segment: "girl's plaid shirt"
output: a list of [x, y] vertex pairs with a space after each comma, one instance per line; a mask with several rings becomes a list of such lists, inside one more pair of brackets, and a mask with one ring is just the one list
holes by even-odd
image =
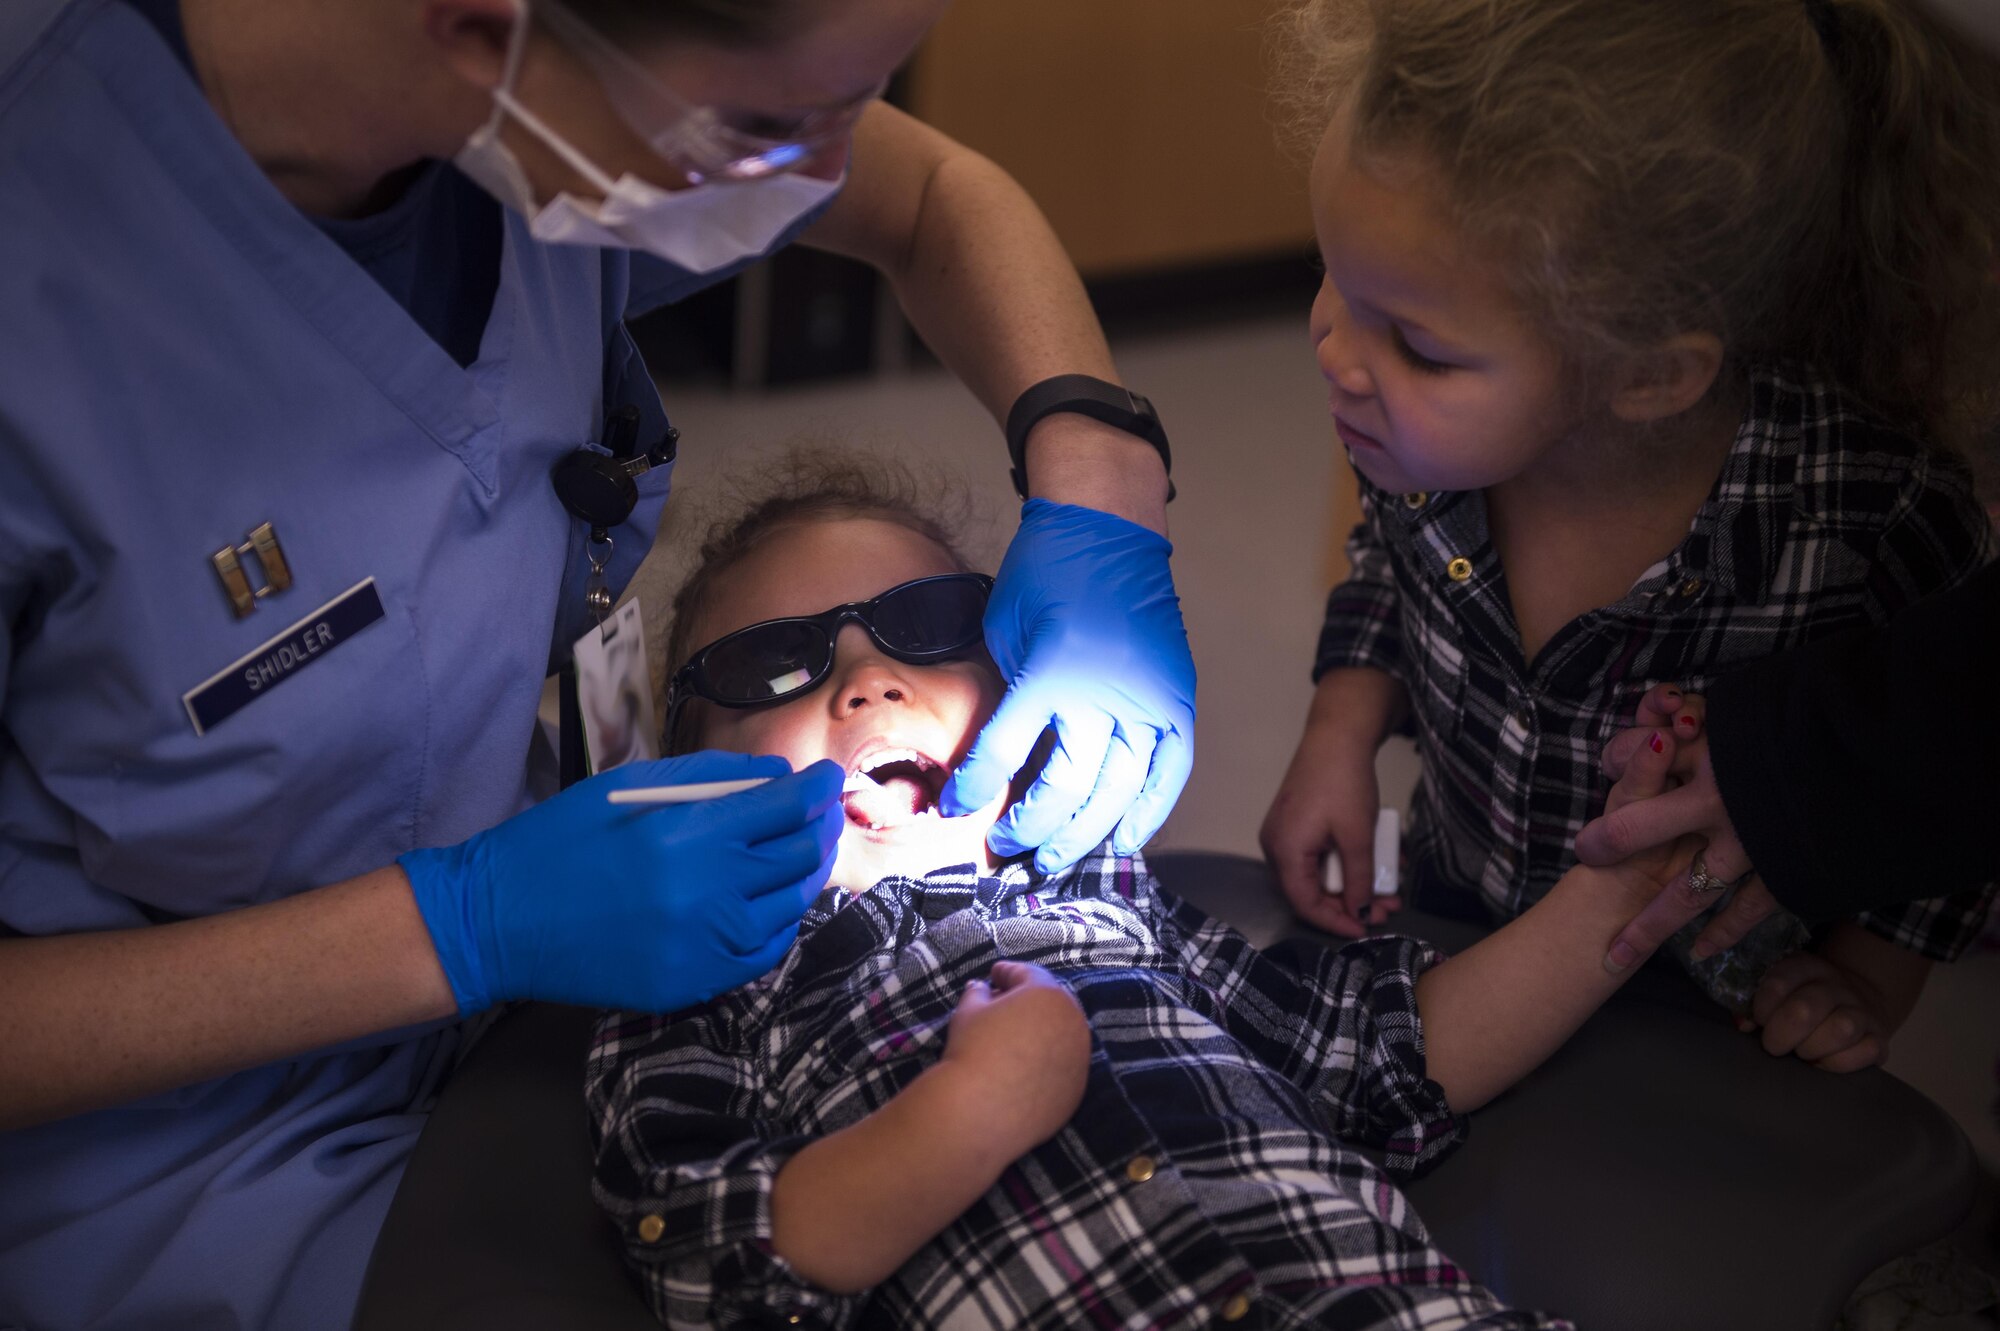
[[[1331, 591], [1313, 677], [1340, 666], [1374, 667], [1394, 674], [1407, 688], [1424, 771], [1413, 804], [1405, 866], [1415, 880], [1477, 895], [1493, 920], [1510, 920], [1542, 897], [1572, 863], [1575, 834], [1602, 810], [1610, 784], [1600, 770], [1605, 742], [1635, 721], [1639, 700], [1655, 683], [1672, 682], [1696, 692], [1733, 668], [1850, 626], [1882, 622], [1916, 600], [1970, 577], [1992, 554], [1992, 531], [1963, 464], [1870, 421], [1830, 386], [1799, 366], [1753, 370], [1748, 410], [1714, 487], [1679, 546], [1642, 576], [1620, 601], [1579, 617], [1526, 662], [1480, 492], [1395, 495], [1361, 482], [1363, 519], [1348, 542], [1352, 576]], [[1987, 889], [1865, 914], [1858, 921], [1882, 937], [1936, 959], [1953, 960], [1977, 933], [1995, 893]], [[1723, 956], [1690, 969], [1727, 1002], [1775, 956]], [[1775, 927], [1759, 936], [1768, 943], [1788, 932]]]

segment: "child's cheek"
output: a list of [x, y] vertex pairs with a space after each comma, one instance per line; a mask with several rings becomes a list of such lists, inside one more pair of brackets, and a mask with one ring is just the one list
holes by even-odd
[[775, 755], [785, 758], [795, 771], [827, 756], [825, 728], [813, 725], [813, 717], [805, 705], [811, 696], [770, 707], [740, 711], [723, 747], [731, 751], [762, 755]]

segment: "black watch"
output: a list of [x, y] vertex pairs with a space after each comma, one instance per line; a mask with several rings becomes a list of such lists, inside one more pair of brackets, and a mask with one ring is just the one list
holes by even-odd
[[1006, 432], [1014, 487], [1022, 499], [1029, 498], [1025, 458], [1026, 438], [1035, 424], [1051, 413], [1071, 412], [1088, 416], [1134, 435], [1155, 447], [1169, 473], [1168, 502], [1176, 496], [1171, 477], [1171, 452], [1166, 433], [1152, 404], [1145, 396], [1086, 374], [1058, 375], [1032, 385], [1017, 398], [1007, 417]]

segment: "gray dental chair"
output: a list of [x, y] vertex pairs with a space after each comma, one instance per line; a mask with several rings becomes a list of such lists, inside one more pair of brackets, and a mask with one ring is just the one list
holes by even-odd
[[[1507, 1301], [1569, 1317], [1590, 1331], [1827, 1331], [1855, 1285], [1879, 1264], [1949, 1233], [1971, 1208], [1978, 1174], [1969, 1143], [1943, 1110], [1880, 1069], [1834, 1077], [1791, 1059], [1769, 1058], [1675, 972], [1649, 965], [1545, 1065], [1475, 1116], [1468, 1142], [1407, 1192], [1444, 1250]], [[581, 1093], [583, 1056], [594, 1012], [531, 1004], [500, 1020], [449, 1084], [419, 1142], [374, 1251], [355, 1331], [656, 1331], [588, 1191], [592, 1164]], [[1239, 856], [1167, 851], [1149, 859], [1163, 884], [1264, 946], [1301, 930], [1263, 864]], [[1478, 927], [1403, 911], [1394, 927], [1454, 950], [1479, 937]]]

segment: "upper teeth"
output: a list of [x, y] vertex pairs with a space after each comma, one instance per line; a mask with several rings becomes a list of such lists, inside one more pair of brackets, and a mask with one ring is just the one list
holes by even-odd
[[881, 749], [869, 754], [858, 768], [847, 777], [843, 790], [852, 790], [863, 787], [864, 783], [875, 783], [874, 773], [887, 766], [898, 763], [912, 763], [925, 771], [937, 765], [923, 755], [906, 748]]

